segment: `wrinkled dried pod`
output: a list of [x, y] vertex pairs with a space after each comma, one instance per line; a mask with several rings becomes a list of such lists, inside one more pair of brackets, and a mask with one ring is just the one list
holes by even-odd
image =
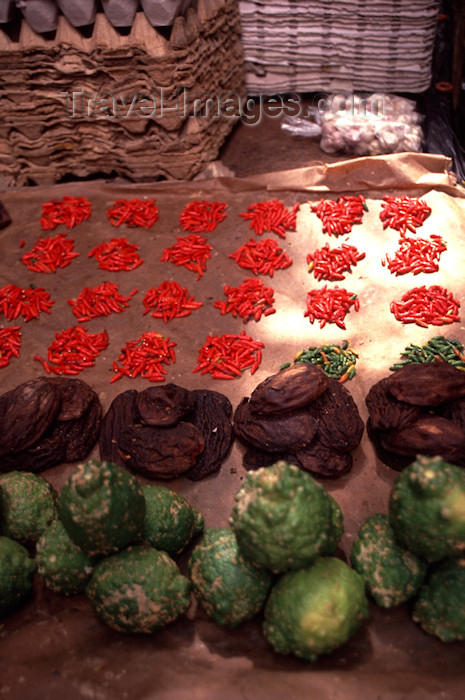
[[61, 400], [59, 392], [54, 383], [49, 381], [45, 378], [38, 378], [26, 382], [0, 396], [0, 455], [23, 450], [35, 444], [50, 425], [57, 415], [60, 409]]
[[372, 428], [376, 430], [385, 430], [400, 429], [406, 426], [420, 414], [420, 407], [395, 399], [387, 390], [387, 384], [390, 378], [383, 378], [371, 387], [365, 399], [369, 414]]
[[402, 455], [386, 449], [381, 445], [380, 438], [383, 432], [373, 429], [371, 423], [371, 419], [369, 418], [366, 425], [367, 429], [367, 433], [374, 447], [377, 456], [384, 464], [397, 471], [401, 471], [413, 461], [415, 457]]
[[318, 477], [331, 478], [337, 478], [349, 472], [353, 465], [353, 458], [351, 452], [340, 452], [324, 445], [318, 438], [301, 450], [296, 451], [290, 458], [290, 462], [294, 458], [295, 463], [300, 467]]
[[438, 413], [445, 418], [451, 421], [457, 425], [465, 432], [465, 398], [464, 398], [442, 404], [439, 408]]
[[291, 411], [304, 406], [308, 404], [325, 391], [328, 385], [328, 379], [321, 368], [309, 363], [300, 363], [282, 370], [275, 374], [268, 377], [255, 388], [250, 397], [250, 407], [254, 412], [262, 414], [273, 414]]
[[48, 379], [58, 390], [61, 400], [60, 410], [55, 419], [59, 421], [66, 421], [77, 420], [83, 416], [97, 396], [96, 392], [85, 382], [76, 378], [59, 378], [58, 377]]
[[223, 399], [218, 397], [218, 392], [206, 390], [196, 394], [197, 397], [191, 421], [200, 431], [204, 439], [204, 448], [197, 458], [195, 465], [184, 473], [185, 477], [195, 481], [202, 479], [219, 470], [230, 448], [233, 436], [232, 427], [229, 417], [224, 410], [225, 403]]
[[[224, 412], [228, 418], [232, 418], [232, 405], [228, 397], [220, 392], [213, 390], [207, 390], [210, 396], [215, 397], [218, 404]], [[194, 404], [198, 397], [202, 396], [206, 390], [200, 389], [191, 390], [191, 394], [193, 398]]]
[[386, 386], [388, 391], [395, 399], [415, 405], [430, 407], [465, 396], [465, 374], [448, 363], [442, 362], [416, 363], [409, 364], [397, 370], [387, 378]]
[[267, 452], [252, 447], [248, 447], [243, 456], [242, 464], [247, 471], [255, 470], [264, 467], [270, 466], [281, 460], [287, 460], [287, 453]]
[[109, 408], [102, 421], [99, 441], [100, 455], [101, 461], [108, 461], [124, 467], [124, 462], [120, 455], [117, 442], [119, 434], [124, 427], [135, 423], [137, 419], [137, 414], [135, 408], [135, 401], [137, 394], [137, 390], [128, 390], [121, 393], [114, 398]]
[[129, 425], [122, 429], [118, 438], [118, 447], [125, 465], [135, 472], [151, 478], [171, 479], [179, 476], [194, 466], [197, 458], [204, 448], [205, 444], [201, 431], [192, 423], [180, 422], [176, 426], [168, 427], [156, 427], [139, 424]]
[[360, 443], [363, 434], [364, 424], [361, 418], [356, 404], [350, 393], [340, 382], [333, 378], [328, 378], [328, 389], [318, 397], [308, 406], [308, 410], [314, 418], [318, 420], [318, 437], [320, 442], [327, 447], [342, 452], [349, 452], [356, 448]]
[[65, 443], [65, 461], [70, 462], [81, 461], [87, 458], [91, 450], [97, 441], [99, 436], [102, 419], [102, 407], [97, 395], [96, 395], [88, 407], [85, 413], [79, 418], [75, 420], [61, 423], [64, 427], [63, 435], [63, 439]]
[[167, 426], [176, 424], [192, 409], [194, 402], [190, 391], [173, 383], [169, 383], [163, 386], [150, 387], [138, 393], [135, 399], [135, 407], [139, 417], [139, 422], [149, 425], [156, 426]]
[[243, 399], [236, 409], [234, 417], [234, 430], [238, 438], [250, 445], [268, 452], [289, 451], [297, 450], [310, 443], [315, 435], [318, 427], [318, 422], [305, 408], [279, 414], [259, 415], [252, 411], [248, 399]]
[[464, 458], [465, 446], [465, 434], [457, 425], [442, 417], [434, 415], [421, 415], [417, 419], [401, 430], [380, 433], [379, 438], [380, 444], [386, 449], [402, 455], [413, 455], [422, 454], [430, 456], [440, 455], [447, 461], [455, 462]]

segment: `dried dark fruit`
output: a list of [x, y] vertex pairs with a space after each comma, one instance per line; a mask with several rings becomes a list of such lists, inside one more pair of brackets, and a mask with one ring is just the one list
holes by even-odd
[[464, 458], [465, 446], [465, 433], [455, 424], [443, 417], [434, 415], [421, 415], [417, 419], [401, 430], [380, 433], [379, 440], [383, 448], [405, 456], [422, 454], [430, 456], [440, 455], [447, 461], [455, 463], [459, 460]]
[[372, 428], [371, 419], [369, 418], [366, 425], [368, 435], [373, 444], [377, 456], [384, 464], [397, 471], [401, 471], [415, 460], [412, 456], [401, 455], [386, 449], [381, 445], [380, 440], [381, 432]]
[[185, 477], [195, 481], [202, 479], [219, 470], [230, 448], [233, 437], [232, 426], [228, 415], [224, 410], [224, 397], [213, 391], [205, 390], [196, 394], [196, 400], [192, 418], [192, 422], [200, 431], [204, 439], [204, 448], [197, 458], [195, 465], [184, 473]]
[[203, 451], [205, 444], [201, 431], [193, 424], [185, 422], [180, 422], [176, 426], [168, 427], [156, 427], [139, 424], [128, 425], [121, 430], [118, 439], [118, 447], [125, 465], [135, 472], [151, 478], [171, 479], [179, 476], [194, 466], [198, 455]]
[[364, 424], [361, 418], [356, 404], [349, 391], [336, 379], [329, 377], [327, 390], [313, 401], [307, 408], [309, 412], [318, 422], [318, 437], [322, 445], [334, 450], [342, 452], [348, 452], [354, 450], [360, 443], [364, 428]]
[[301, 450], [296, 451], [291, 457], [298, 466], [318, 477], [331, 478], [337, 478], [349, 472], [353, 465], [353, 460], [352, 455], [348, 452], [340, 452], [323, 444], [320, 440], [317, 439]]
[[57, 421], [68, 421], [81, 418], [86, 412], [91, 404], [97, 396], [96, 392], [85, 382], [76, 378], [57, 378], [49, 378], [47, 381], [54, 385], [59, 393], [61, 401], [60, 410], [56, 417]]
[[304, 408], [279, 414], [259, 415], [252, 411], [249, 400], [246, 398], [237, 406], [234, 417], [234, 430], [237, 436], [248, 444], [268, 452], [289, 451], [294, 451], [303, 447], [311, 442], [316, 433], [318, 426], [318, 421]]
[[415, 363], [409, 364], [397, 370], [387, 378], [386, 386], [388, 391], [395, 399], [415, 405], [430, 407], [465, 396], [465, 374], [448, 363], [442, 362], [435, 362], [431, 363]]
[[[212, 390], [208, 390], [208, 393], [216, 398], [218, 404], [224, 412], [229, 419], [232, 415], [232, 405], [228, 397], [221, 393], [217, 391]], [[191, 394], [195, 403], [198, 397], [204, 394], [206, 391], [201, 389], [191, 390]]]
[[255, 470], [264, 467], [270, 466], [281, 460], [287, 460], [287, 453], [266, 452], [252, 447], [249, 447], [244, 453], [242, 462], [244, 467], [247, 471]]
[[300, 408], [308, 404], [325, 391], [328, 385], [328, 378], [320, 368], [310, 363], [299, 363], [291, 366], [268, 377], [255, 388], [250, 397], [250, 407], [254, 412], [262, 414], [271, 414], [287, 412]]
[[53, 421], [59, 412], [61, 401], [59, 393], [54, 385], [45, 378], [38, 378], [26, 382], [0, 396], [0, 455], [25, 449], [35, 444]]
[[139, 416], [140, 422], [148, 425], [157, 426], [168, 426], [178, 423], [193, 407], [193, 399], [190, 391], [174, 384], [170, 383], [163, 386], [154, 387], [150, 387], [138, 393], [135, 400], [135, 406]]
[[97, 395], [96, 395], [88, 407], [85, 413], [78, 419], [64, 423], [63, 439], [65, 443], [65, 461], [70, 462], [81, 461], [87, 458], [91, 450], [97, 441], [99, 436], [102, 419], [102, 407]]
[[376, 430], [385, 430], [400, 429], [406, 426], [420, 414], [420, 407], [396, 399], [386, 390], [390, 377], [382, 379], [371, 387], [366, 397], [365, 401], [370, 415], [371, 427]]
[[135, 407], [135, 401], [137, 394], [137, 390], [128, 390], [121, 393], [114, 398], [109, 408], [102, 421], [99, 441], [100, 457], [101, 461], [107, 461], [122, 466], [126, 465], [119, 452], [117, 441], [118, 437], [125, 426], [134, 424], [137, 420], [137, 413]]
[[465, 399], [457, 399], [459, 400], [448, 402], [440, 406], [440, 415], [456, 424], [465, 432]]

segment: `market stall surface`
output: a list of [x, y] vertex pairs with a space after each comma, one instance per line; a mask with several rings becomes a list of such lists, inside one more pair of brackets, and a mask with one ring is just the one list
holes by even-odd
[[[108, 332], [108, 347], [79, 376], [97, 392], [105, 411], [120, 391], [145, 389], [151, 383], [144, 378], [116, 377], [114, 364], [125, 344], [152, 329], [175, 342], [175, 361], [166, 365], [166, 380], [190, 389], [209, 388], [225, 393], [234, 407], [262, 381], [303, 348], [348, 340], [358, 354], [356, 375], [347, 384], [364, 420], [368, 419], [364, 399], [371, 385], [386, 375], [409, 343], [425, 343], [438, 333], [465, 342], [463, 320], [442, 327], [400, 323], [390, 311], [390, 303], [415, 286], [438, 284], [449, 290], [463, 303], [465, 199], [447, 174], [448, 160], [441, 156], [402, 155], [365, 158], [241, 178], [230, 177], [190, 182], [134, 185], [98, 182], [12, 190], [0, 194], [14, 222], [0, 232], [2, 248], [1, 285], [45, 287], [54, 303], [51, 311], [29, 321], [21, 320], [21, 354], [1, 370], [3, 392], [45, 373], [38, 356], [45, 357], [55, 334], [77, 323], [68, 300], [76, 299], [83, 288], [113, 280], [126, 296], [136, 289], [125, 312], [87, 321], [88, 332]], [[409, 604], [387, 611], [371, 605], [369, 621], [345, 647], [313, 663], [275, 654], [262, 635], [259, 618], [234, 630], [217, 627], [195, 603], [186, 615], [154, 635], [125, 635], [112, 631], [95, 617], [84, 595], [69, 598], [50, 593], [38, 579], [32, 601], [4, 620], [0, 632], [0, 690], [3, 698], [136, 698], [257, 698], [269, 700], [288, 694], [326, 699], [401, 698], [457, 700], [463, 687], [463, 644], [445, 644], [423, 632], [412, 620]], [[248, 323], [219, 311], [213, 304], [224, 297], [224, 284], [236, 285], [251, 274], [229, 257], [253, 236], [249, 223], [240, 216], [252, 203], [277, 198], [289, 208], [298, 205], [296, 228], [283, 237], [270, 234], [292, 259], [292, 265], [263, 278], [274, 289], [276, 313]], [[305, 314], [307, 292], [321, 285], [308, 270], [307, 254], [330, 241], [311, 205], [323, 197], [336, 198], [342, 194], [365, 195], [369, 207], [361, 222], [339, 240], [354, 245], [366, 255], [339, 285], [358, 297], [360, 308], [347, 314], [344, 327], [309, 321]], [[425, 236], [440, 233], [448, 243], [436, 273], [395, 277], [381, 260], [398, 245], [398, 231], [384, 230], [379, 217], [384, 194], [422, 196], [433, 212], [421, 229]], [[366, 433], [354, 454], [354, 466], [347, 475], [323, 483], [343, 510], [345, 528], [339, 554], [346, 558], [359, 527], [368, 515], [385, 511], [396, 473], [377, 458]], [[66, 233], [78, 254], [67, 267], [50, 274], [30, 271], [21, 259], [44, 233], [39, 224], [43, 202], [66, 195], [86, 196], [92, 205], [91, 218], [70, 230], [59, 226], [54, 233]], [[234, 497], [246, 474], [242, 463], [243, 449], [237, 442], [219, 471], [200, 482], [181, 477], [164, 483], [185, 495], [204, 514], [206, 527], [227, 527]], [[162, 252], [183, 235], [178, 217], [192, 199], [226, 202], [228, 216], [206, 237], [212, 251], [202, 275], [162, 259]], [[244, 332], [264, 344], [261, 363], [253, 375], [247, 370], [233, 380], [221, 380], [195, 371], [199, 350], [209, 334]], [[169, 279], [176, 280], [204, 305], [190, 315], [165, 322], [143, 313], [142, 297], [151, 287]], [[155, 199], [160, 216], [150, 229], [112, 225], [106, 213], [118, 199]], [[136, 269], [111, 272], [100, 270], [91, 250], [118, 235], [136, 246], [142, 262]], [[42, 473], [59, 490], [73, 469], [74, 464], [61, 464]], [[185, 572], [186, 558], [181, 557], [180, 566]], [[90, 456], [98, 456], [97, 445]]]

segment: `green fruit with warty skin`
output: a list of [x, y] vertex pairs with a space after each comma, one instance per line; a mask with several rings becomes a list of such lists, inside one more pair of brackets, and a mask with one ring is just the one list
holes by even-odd
[[56, 507], [57, 493], [51, 484], [46, 480], [38, 475], [28, 472], [12, 471], [0, 475], [0, 533], [25, 545], [33, 545], [56, 516]]
[[429, 568], [427, 579], [420, 590], [413, 609], [413, 620], [421, 625], [424, 631], [439, 638], [444, 642], [465, 641], [465, 559], [445, 559]]
[[22, 545], [8, 537], [0, 536], [0, 616], [7, 614], [23, 603], [32, 591], [33, 580], [32, 580], [33, 574], [36, 568], [36, 562], [29, 557], [29, 553]]

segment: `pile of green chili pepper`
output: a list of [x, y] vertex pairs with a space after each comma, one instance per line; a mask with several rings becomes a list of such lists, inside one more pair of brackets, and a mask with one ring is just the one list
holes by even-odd
[[[294, 359], [294, 364], [307, 362], [320, 366], [326, 375], [338, 379], [341, 383], [353, 378], [356, 373], [356, 363], [358, 355], [350, 346], [350, 342], [346, 340], [341, 345], [333, 344], [328, 344], [317, 347], [310, 347], [297, 353]], [[284, 369], [292, 364], [290, 363], [284, 363], [280, 369]]]
[[440, 361], [446, 362], [456, 367], [461, 370], [465, 371], [465, 360], [464, 347], [459, 341], [452, 339], [447, 339], [443, 336], [435, 336], [424, 345], [411, 344], [407, 346], [401, 355], [402, 360], [394, 364], [390, 369], [394, 371], [402, 367], [407, 364]]

